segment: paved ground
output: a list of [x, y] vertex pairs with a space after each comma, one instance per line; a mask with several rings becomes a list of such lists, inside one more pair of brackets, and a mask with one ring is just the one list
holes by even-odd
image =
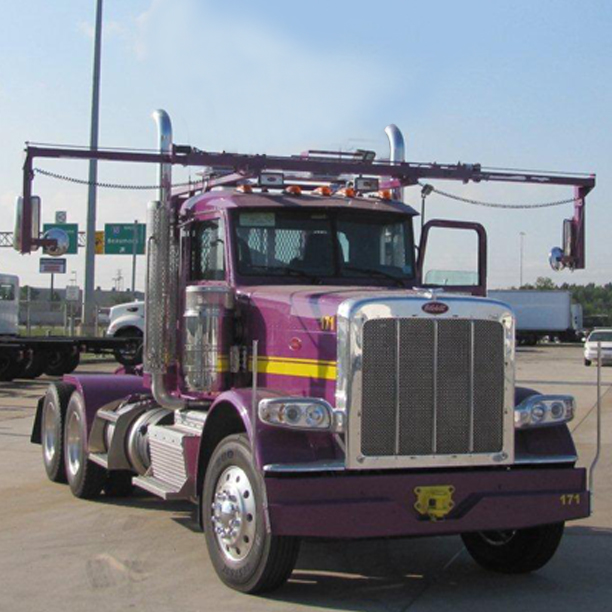
[[[590, 519], [570, 525], [557, 555], [545, 569], [531, 576], [500, 576], [481, 571], [470, 559], [458, 538], [347, 543], [305, 543], [296, 570], [287, 586], [270, 598], [242, 596], [220, 585], [209, 563], [202, 534], [196, 531], [190, 504], [166, 504], [144, 494], [122, 502], [86, 502], [73, 499], [66, 486], [47, 482], [40, 458], [40, 447], [28, 443], [35, 399], [45, 387], [45, 381], [22, 383], [0, 383], [0, 612], [15, 612], [104, 610], [191, 611], [324, 610], [375, 611], [513, 611], [554, 610], [559, 612], [586, 609], [593, 612], [612, 610], [612, 403], [612, 391], [604, 397], [604, 450], [596, 480], [595, 513]], [[573, 424], [583, 463], [589, 462], [594, 450], [595, 369], [583, 367], [579, 348], [554, 347], [522, 349], [519, 355], [518, 382], [545, 392], [573, 392], [578, 399], [579, 413]], [[604, 369], [605, 391], [612, 387], [612, 367]], [[95, 365], [96, 371], [114, 369], [114, 364]]]

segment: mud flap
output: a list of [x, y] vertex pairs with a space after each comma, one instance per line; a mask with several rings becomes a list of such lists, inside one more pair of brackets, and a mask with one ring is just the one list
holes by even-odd
[[44, 396], [38, 400], [30, 441], [35, 444], [42, 444], [41, 426], [42, 428], [42, 409], [44, 400]]

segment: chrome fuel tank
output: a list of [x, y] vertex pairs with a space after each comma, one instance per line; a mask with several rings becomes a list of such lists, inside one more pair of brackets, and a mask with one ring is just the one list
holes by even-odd
[[183, 370], [186, 388], [191, 391], [210, 393], [220, 392], [227, 388], [227, 377], [229, 369], [229, 351], [231, 339], [231, 326], [234, 297], [232, 290], [224, 286], [199, 286], [187, 286], [185, 294], [183, 361]]

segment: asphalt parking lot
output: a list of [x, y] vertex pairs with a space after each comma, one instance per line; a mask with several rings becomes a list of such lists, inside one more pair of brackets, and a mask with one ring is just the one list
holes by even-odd
[[[502, 576], [484, 572], [471, 560], [458, 537], [367, 542], [305, 542], [294, 575], [285, 587], [269, 597], [244, 596], [228, 589], [219, 582], [209, 562], [202, 534], [193, 520], [191, 504], [166, 502], [141, 494], [125, 500], [85, 502], [72, 497], [67, 487], [49, 482], [44, 474], [39, 447], [28, 443], [36, 398], [44, 392], [47, 380], [0, 383], [0, 611], [12, 612], [104, 610], [197, 611], [318, 610], [381, 611], [446, 611], [575, 610], [612, 611], [612, 373], [609, 367], [603, 369], [603, 451], [595, 481], [594, 514], [587, 520], [569, 524], [558, 554], [541, 572], [526, 576]], [[596, 369], [583, 366], [581, 347], [550, 346], [519, 349], [517, 383], [546, 392], [575, 394], [579, 412], [572, 425], [583, 465], [589, 464], [594, 452], [595, 433]], [[116, 364], [82, 365], [78, 371], [112, 371]]]

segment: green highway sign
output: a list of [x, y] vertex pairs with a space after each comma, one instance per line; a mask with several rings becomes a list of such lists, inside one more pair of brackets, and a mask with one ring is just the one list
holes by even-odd
[[[134, 223], [126, 224], [105, 224], [104, 237], [104, 253], [112, 255], [132, 255], [134, 252]], [[136, 224], [136, 254], [141, 255], [145, 253], [146, 229], [146, 224]]]
[[69, 247], [66, 254], [77, 254], [78, 248], [78, 224], [74, 223], [47, 223], [43, 225], [43, 233], [53, 228], [57, 228], [65, 231], [69, 238]]

